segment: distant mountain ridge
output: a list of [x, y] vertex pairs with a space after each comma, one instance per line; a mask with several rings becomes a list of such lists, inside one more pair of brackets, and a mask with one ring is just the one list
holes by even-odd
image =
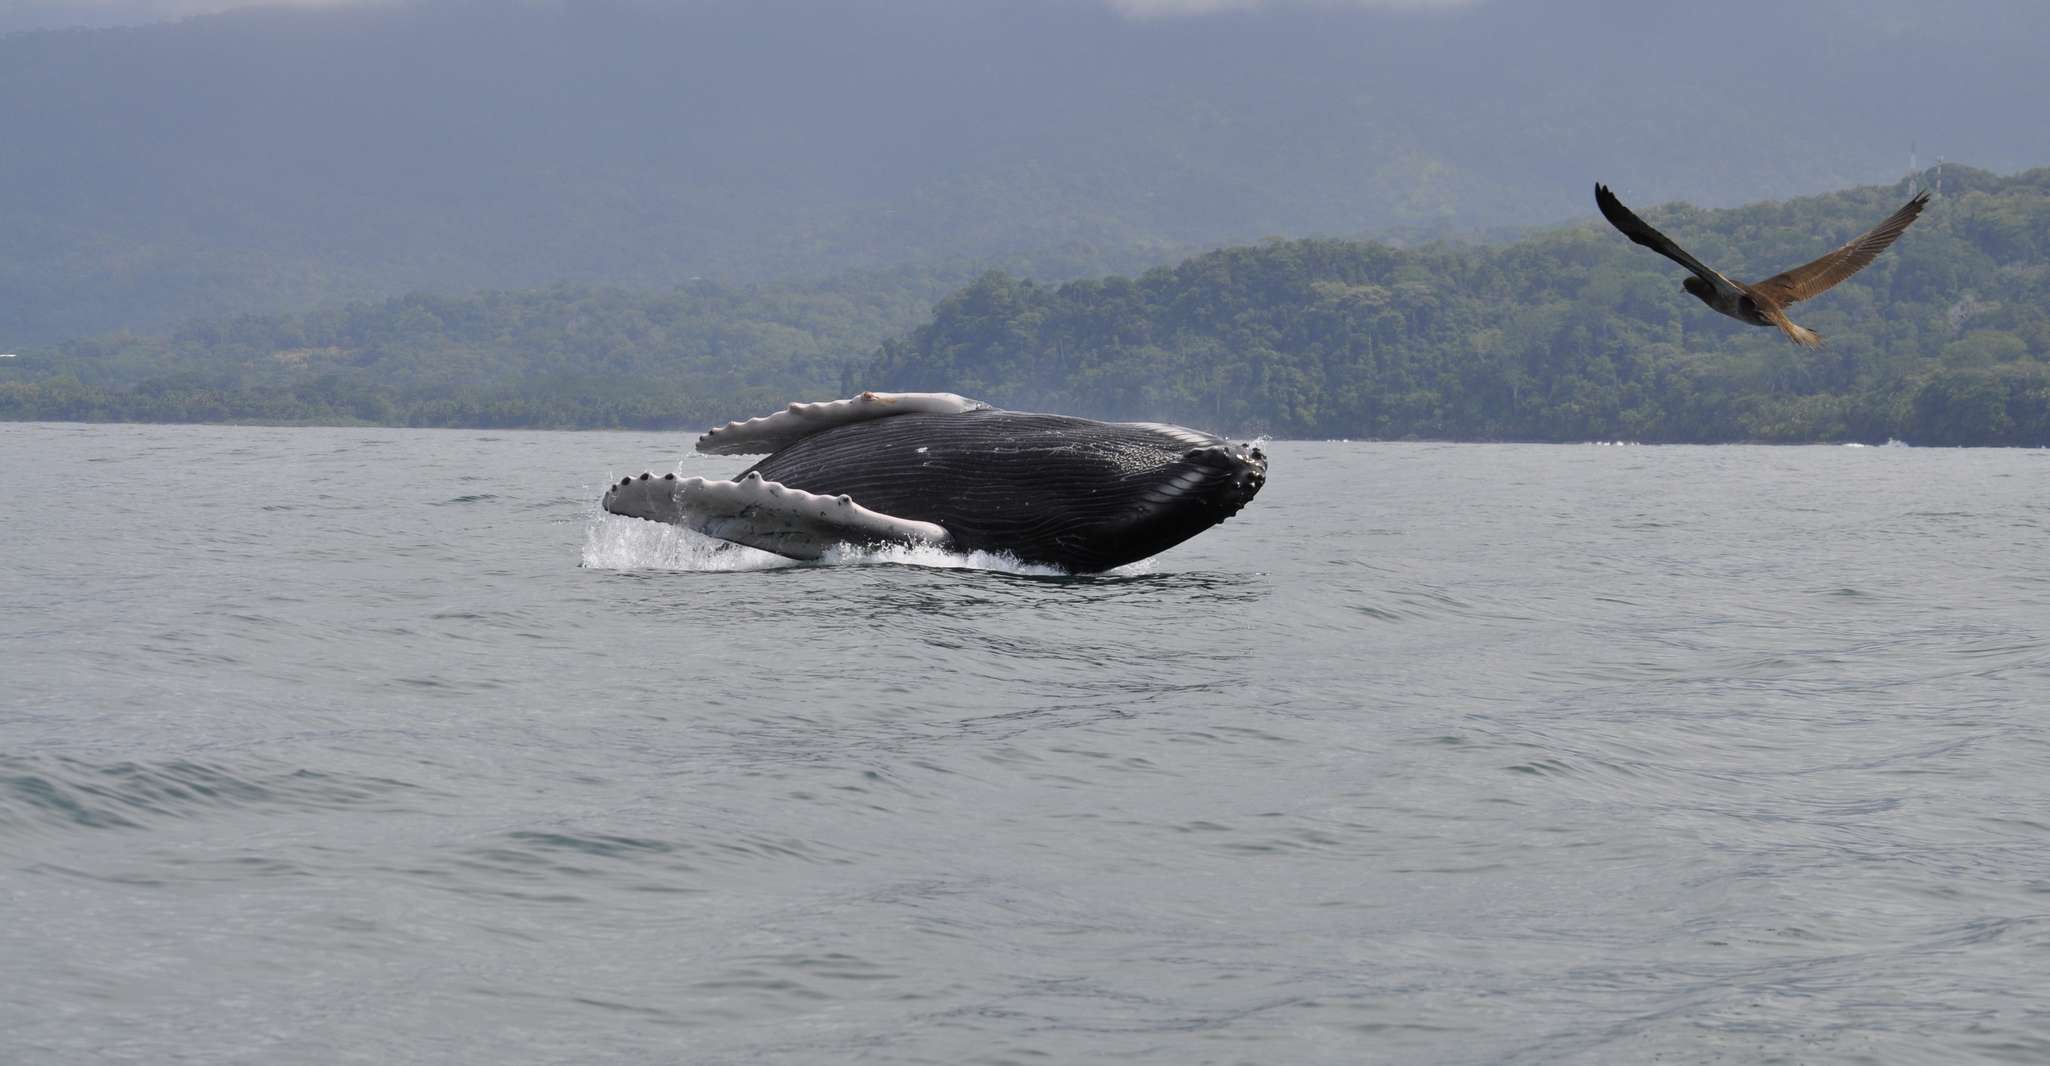
[[726, 421], [735, 407], [768, 409], [834, 387], [847, 365], [872, 353], [881, 340], [925, 320], [934, 301], [963, 278], [959, 273], [896, 271], [805, 283], [735, 287], [702, 281], [668, 290], [637, 291], [566, 284], [516, 292], [487, 291], [455, 296], [419, 294], [289, 315], [249, 315], [188, 324], [168, 336], [111, 335], [70, 341], [20, 358], [0, 373], [0, 418], [193, 422], [377, 423], [445, 426], [670, 427]]
[[[1802, 307], [1802, 320], [1826, 337], [1814, 352], [1712, 313], [1679, 289], [1681, 270], [1594, 220], [1498, 246], [1442, 245], [1414, 248], [1324, 239], [1280, 240], [1216, 251], [1140, 275], [1048, 284], [1003, 275], [905, 271], [844, 276], [832, 282], [732, 287], [705, 282], [648, 292], [573, 286], [455, 296], [417, 295], [314, 312], [197, 322], [168, 337], [105, 336], [28, 352], [0, 371], [0, 418], [371, 422], [415, 425], [700, 428], [802, 399], [822, 399], [868, 388], [957, 391], [1005, 406], [1283, 435], [1503, 440], [1802, 441], [1806, 440], [2050, 445], [2050, 167], [2006, 177], [1954, 166], [1943, 170], [1943, 193], [1895, 247], [1841, 287]], [[1752, 278], [1813, 256], [1864, 230], [1910, 194], [1903, 183], [1726, 210], [1647, 205], [1648, 219], [1721, 268]]]
[[[1822, 349], [1795, 349], [1779, 331], [1734, 324], [1679, 290], [1684, 271], [1597, 221], [1498, 247], [1389, 248], [1385, 245], [1310, 239], [1220, 250], [1141, 275], [1048, 286], [991, 273], [945, 300], [930, 323], [890, 343], [848, 380], [895, 390], [952, 389], [1004, 406], [1113, 417], [1138, 416], [1298, 436], [1505, 440], [1786, 441], [1903, 439], [1942, 444], [2050, 444], [2050, 193], [2050, 167], [2006, 177], [1950, 166], [1940, 196], [1901, 240], [1861, 273], [1800, 309], [1801, 319], [1825, 337]], [[1713, 212], [1676, 204], [1645, 212], [1652, 223], [1733, 277], [1761, 278], [1839, 246], [1900, 205], [1911, 192], [1904, 183]]]
[[1533, 4], [1491, 0], [1439, 11], [1281, 5], [1196, 18], [1125, 19], [1095, 0], [611, 0], [517, 4], [427, 0], [418, 3], [243, 11], [169, 24], [0, 36], [0, 348], [227, 314], [283, 311], [405, 293], [574, 283], [659, 288], [706, 276], [731, 285], [973, 259], [1052, 279], [1145, 269], [1201, 248], [1277, 235], [1444, 232], [1568, 219], [1587, 212], [1580, 190], [1596, 174], [1641, 198], [1727, 204], [1882, 180], [1904, 170], [1912, 145], [2004, 171], [2045, 162], [2038, 103], [2050, 93], [2039, 44], [2050, 37], [2050, 6], [2006, 0], [1947, 6], [1730, 0], [1717, 19], [1763, 18], [1775, 32], [1731, 50], [1714, 34], [1678, 33], [1699, 5], [1570, 0]]

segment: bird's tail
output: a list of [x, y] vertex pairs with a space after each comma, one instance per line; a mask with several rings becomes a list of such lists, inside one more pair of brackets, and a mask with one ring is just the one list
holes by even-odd
[[1802, 346], [1812, 348], [1821, 346], [1822, 339], [1819, 333], [1794, 323], [1777, 309], [1768, 309], [1766, 317], [1777, 326], [1793, 341]]

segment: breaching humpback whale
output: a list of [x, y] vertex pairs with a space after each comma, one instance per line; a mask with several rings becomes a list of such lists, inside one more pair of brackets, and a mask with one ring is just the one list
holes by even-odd
[[1076, 573], [1104, 571], [1161, 552], [1236, 514], [1264, 485], [1267, 463], [1261, 449], [1173, 425], [1105, 422], [1066, 416], [1005, 411], [951, 393], [866, 393], [852, 399], [795, 405], [769, 416], [730, 423], [699, 438], [696, 449], [707, 454], [769, 454], [732, 481], [643, 473], [608, 487], [602, 505], [610, 513], [685, 526], [710, 536], [798, 559], [817, 559], [834, 545], [929, 544], [954, 550], [999, 552]]

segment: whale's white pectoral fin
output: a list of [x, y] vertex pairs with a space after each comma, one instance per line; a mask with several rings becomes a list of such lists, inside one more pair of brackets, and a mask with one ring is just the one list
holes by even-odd
[[951, 539], [943, 526], [875, 512], [844, 496], [816, 495], [750, 475], [737, 481], [708, 481], [697, 477], [683, 480], [685, 524], [705, 534], [793, 558], [817, 559], [833, 546], [843, 544], [905, 543], [947, 545]]
[[791, 403], [785, 410], [771, 415], [732, 422], [701, 435], [695, 447], [701, 453], [726, 455], [771, 453], [814, 433], [838, 426], [901, 414], [920, 413], [950, 414], [992, 409], [989, 404], [950, 393], [892, 393], [866, 392], [848, 399], [811, 403]]
[[949, 545], [951, 538], [942, 526], [868, 510], [848, 497], [811, 494], [750, 474], [737, 481], [696, 478], [629, 479], [609, 489], [602, 504], [607, 512], [682, 525], [713, 537], [796, 559], [817, 559], [835, 545], [895, 543]]

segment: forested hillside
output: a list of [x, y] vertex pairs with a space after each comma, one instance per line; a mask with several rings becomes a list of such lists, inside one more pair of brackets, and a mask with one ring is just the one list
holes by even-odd
[[[1942, 173], [1943, 194], [1892, 250], [1836, 290], [1794, 308], [1792, 318], [1823, 333], [1822, 349], [1799, 349], [1775, 330], [1748, 327], [1716, 314], [1679, 289], [1684, 271], [1597, 221], [1498, 248], [1453, 247], [1413, 250], [1329, 240], [1280, 241], [1210, 253], [1146, 275], [1046, 286], [991, 273], [943, 302], [932, 322], [885, 347], [852, 381], [889, 389], [951, 389], [1002, 405], [1115, 417], [1141, 416], [1285, 436], [1558, 440], [1781, 441], [1905, 439], [1920, 443], [2050, 444], [2050, 168], [2006, 178], [1953, 167]], [[1905, 184], [1718, 212], [1675, 206], [1643, 212], [1650, 221], [1709, 263], [1740, 279], [1760, 279], [1832, 249], [1884, 218], [1910, 194]]]
[[1643, 197], [1724, 206], [1893, 178], [1917, 150], [2007, 170], [2044, 163], [2042, 101], [2050, 95], [2050, 5], [2028, 0], [1936, 5], [1897, 0], [1723, 0], [1715, 20], [1772, 27], [1733, 49], [1726, 33], [1674, 32], [1705, 17], [1681, 0], [1500, 0], [1172, 5], [1210, 13], [1145, 19], [1120, 13], [1153, 5], [1107, 0], [381, 0], [334, 1], [114, 29], [39, 31], [0, 36], [0, 352], [85, 335], [435, 291], [576, 284], [662, 289], [702, 277], [740, 285], [968, 259], [1050, 281], [1142, 270], [1212, 247], [1272, 236], [1430, 234], [1561, 222], [1586, 211], [1583, 186], [1595, 175]]
[[734, 288], [701, 281], [659, 293], [565, 285], [538, 290], [447, 296], [421, 294], [292, 315], [246, 316], [191, 324], [168, 336], [112, 335], [69, 342], [0, 362], [0, 418], [168, 421], [357, 422], [439, 426], [676, 427], [726, 421], [736, 409], [766, 408], [835, 389], [849, 361], [868, 357], [882, 339], [928, 318], [933, 302], [962, 279], [959, 273], [900, 271], [846, 276], [828, 282]]
[[[1908, 440], [1919, 443], [2050, 444], [2050, 168], [2004, 177], [1952, 166], [1942, 171], [1942, 194], [1897, 244], [1849, 282], [1793, 310], [1826, 340], [1816, 351], [1715, 314], [1680, 290], [1682, 270], [1594, 220], [1500, 246], [1442, 245], [1412, 249], [1337, 240], [1275, 241], [1206, 254], [1146, 274], [1049, 285], [990, 272], [946, 296], [961, 274], [908, 271], [850, 275], [829, 283], [733, 288], [702, 282], [655, 294], [574, 286], [456, 297], [419, 295], [304, 314], [235, 318], [191, 325], [168, 337], [109, 336], [48, 347], [0, 364], [0, 418], [351, 421], [422, 425], [701, 427], [781, 405], [869, 388], [956, 391], [1006, 406], [1290, 436], [1468, 439], [1706, 441]], [[1808, 260], [1872, 226], [1910, 195], [1906, 184], [1719, 211], [1656, 205], [1632, 188], [1618, 190], [1684, 246], [1735, 277], [1756, 279]]]

